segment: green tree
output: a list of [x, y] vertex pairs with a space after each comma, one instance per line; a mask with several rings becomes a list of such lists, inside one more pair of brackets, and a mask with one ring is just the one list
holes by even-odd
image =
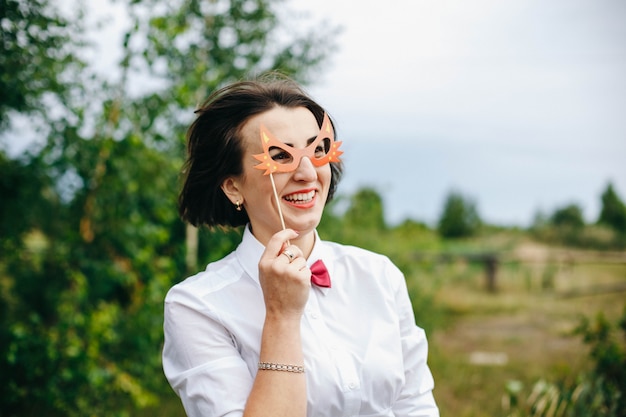
[[600, 214], [598, 219], [598, 223], [607, 225], [612, 228], [617, 232], [621, 234], [626, 234], [626, 206], [614, 190], [612, 183], [608, 183], [606, 190], [601, 195], [602, 206]]
[[[81, 21], [71, 22], [62, 16], [49, 0], [0, 0], [0, 20], [2, 27], [0, 34], [0, 129], [6, 125], [9, 112], [30, 112], [34, 110], [41, 112], [42, 100], [43, 95], [63, 95], [67, 90], [67, 76], [69, 67], [82, 66], [81, 62], [75, 58], [75, 46], [80, 43], [82, 37], [77, 27], [71, 25]], [[81, 5], [77, 3], [74, 10], [80, 13]]]
[[456, 191], [452, 191], [448, 195], [445, 201], [442, 213], [438, 222], [438, 230], [441, 236], [448, 238], [455, 238], [468, 237], [477, 233], [481, 225], [481, 221], [477, 211], [475, 203], [469, 198]]
[[382, 198], [377, 191], [368, 187], [360, 189], [350, 197], [350, 204], [344, 216], [346, 223], [351, 226], [361, 229], [376, 230], [380, 231], [386, 229]]
[[[134, 408], [156, 406], [163, 394], [170, 391], [163, 377], [160, 360], [163, 297], [168, 288], [186, 275], [185, 249], [186, 229], [176, 215], [176, 196], [184, 149], [184, 130], [193, 117], [193, 108], [216, 88], [229, 81], [275, 68], [304, 81], [330, 49], [327, 42], [332, 30], [322, 34], [297, 32], [285, 42], [279, 42], [277, 33], [282, 27], [275, 11], [277, 1], [234, 1], [229, 2], [128, 0], [124, 3], [132, 22], [121, 46], [124, 55], [116, 71], [119, 76], [106, 79], [78, 62], [63, 73], [42, 72], [45, 83], [24, 85], [23, 97], [40, 97], [38, 85], [57, 97], [58, 107], [40, 106], [42, 116], [47, 122], [42, 147], [14, 161], [0, 154], [1, 191], [10, 203], [2, 206], [0, 252], [0, 396], [3, 400], [2, 415], [125, 416]], [[238, 235], [203, 230], [198, 247], [201, 263], [218, 258], [233, 247]], [[58, 16], [41, 1], [9, 2], [33, 7], [43, 16]], [[68, 42], [59, 47], [73, 57], [87, 52], [90, 46]], [[29, 64], [46, 66], [46, 50], [35, 49]], [[81, 31], [83, 16], [79, 13], [64, 27]], [[13, 111], [25, 112], [33, 107], [7, 101]], [[55, 28], [40, 28], [42, 40], [57, 33]], [[146, 77], [155, 82], [140, 90], [132, 88]], [[63, 39], [80, 39], [84, 33], [69, 31]]]
[[566, 227], [576, 229], [581, 229], [585, 224], [581, 208], [576, 204], [569, 204], [569, 205], [556, 209], [552, 215], [550, 219], [550, 223], [555, 226], [560, 227]]

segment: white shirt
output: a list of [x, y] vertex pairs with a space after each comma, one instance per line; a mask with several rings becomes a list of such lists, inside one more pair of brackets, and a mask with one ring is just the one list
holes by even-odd
[[[307, 417], [372, 416], [440, 416], [432, 392], [434, 382], [427, 364], [427, 341], [423, 330], [416, 325], [403, 274], [388, 258], [359, 248], [321, 241], [316, 234], [316, 243], [308, 261], [309, 265], [321, 258], [329, 270], [332, 288], [312, 287], [301, 323], [301, 329], [307, 391]], [[165, 300], [163, 367], [170, 384], [179, 396], [189, 417], [241, 416], [257, 371], [265, 308], [258, 276], [258, 262], [265, 248], [246, 228], [242, 242], [235, 251], [219, 261], [209, 264], [205, 270], [174, 286], [168, 293]]]

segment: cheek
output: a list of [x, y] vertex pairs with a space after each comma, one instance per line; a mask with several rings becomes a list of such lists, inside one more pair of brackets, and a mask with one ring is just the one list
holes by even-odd
[[246, 169], [242, 178], [242, 182], [247, 192], [251, 197], [253, 195], [257, 197], [261, 196], [269, 191], [271, 194], [271, 184], [269, 176], [265, 176], [262, 171], [254, 169]]
[[323, 180], [323, 182], [327, 184], [325, 185], [330, 185], [332, 175], [330, 162], [322, 167], [322, 171], [320, 175], [320, 176]]

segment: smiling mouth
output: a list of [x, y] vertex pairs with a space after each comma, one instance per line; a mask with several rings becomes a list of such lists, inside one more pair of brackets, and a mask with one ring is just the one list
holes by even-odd
[[304, 204], [312, 202], [316, 192], [315, 190], [311, 190], [311, 191], [304, 193], [296, 193], [288, 195], [283, 197], [283, 199], [291, 203], [300, 204]]

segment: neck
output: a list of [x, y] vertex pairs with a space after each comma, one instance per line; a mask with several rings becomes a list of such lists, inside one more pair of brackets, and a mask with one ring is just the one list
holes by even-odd
[[305, 258], [308, 259], [313, 249], [315, 242], [315, 233], [312, 231], [295, 239], [291, 240], [291, 244], [298, 246], [303, 253]]

